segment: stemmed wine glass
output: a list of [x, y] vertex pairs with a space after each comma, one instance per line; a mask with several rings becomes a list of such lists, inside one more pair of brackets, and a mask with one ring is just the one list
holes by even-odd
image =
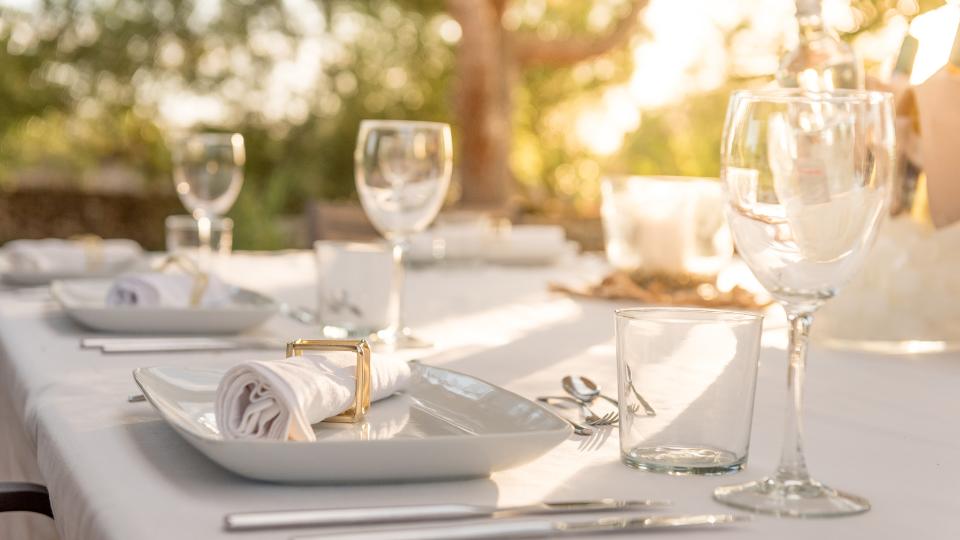
[[452, 139], [449, 124], [429, 122], [377, 120], [363, 120], [360, 125], [355, 155], [356, 184], [363, 208], [375, 227], [391, 243], [394, 265], [389, 308], [389, 324], [374, 337], [385, 346], [396, 349], [430, 346], [426, 342], [413, 336], [403, 323], [402, 289], [404, 272], [403, 257], [410, 235], [424, 230], [436, 217], [444, 201], [452, 173]]
[[224, 133], [205, 132], [189, 134], [173, 144], [174, 182], [177, 193], [182, 203], [195, 219], [198, 227], [200, 262], [203, 267], [208, 262], [211, 246], [211, 221], [225, 215], [236, 201], [243, 183], [243, 169], [245, 161], [244, 139], [240, 133]]
[[813, 315], [862, 265], [883, 214], [894, 169], [894, 134], [892, 96], [885, 93], [853, 90], [813, 93], [799, 89], [736, 91], [730, 99], [722, 145], [722, 175], [727, 191], [727, 217], [739, 252], [760, 282], [785, 309], [789, 323], [788, 390], [783, 447], [779, 467], [773, 475], [758, 481], [715, 489], [714, 498], [729, 505], [763, 513], [798, 517], [831, 516], [864, 512], [871, 507], [866, 499], [827, 487], [809, 477], [803, 454], [801, 410], [806, 349]]

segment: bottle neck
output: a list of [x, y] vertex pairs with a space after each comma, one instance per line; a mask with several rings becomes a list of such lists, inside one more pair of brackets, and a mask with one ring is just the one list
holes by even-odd
[[954, 41], [948, 64], [952, 69], [954, 73], [960, 71], [960, 28], [958, 28]]
[[799, 25], [801, 38], [807, 37], [812, 34], [819, 33], [824, 31], [822, 16], [821, 0], [796, 0], [796, 18]]

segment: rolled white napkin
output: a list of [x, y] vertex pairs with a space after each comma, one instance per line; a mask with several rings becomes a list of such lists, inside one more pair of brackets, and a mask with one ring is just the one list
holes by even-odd
[[[142, 272], [125, 274], [116, 278], [107, 293], [106, 302], [107, 306], [148, 307], [175, 307], [180, 308], [191, 307], [191, 301], [195, 285], [195, 276], [184, 273]], [[235, 288], [210, 274], [203, 294], [200, 299], [199, 307], [219, 307], [230, 304]]]
[[95, 270], [116, 270], [132, 263], [142, 256], [142, 248], [135, 241], [123, 239], [98, 240], [89, 242], [78, 240], [43, 239], [41, 240], [14, 240], [5, 244], [4, 249], [12, 270], [18, 272], [55, 272], [68, 274], [85, 272]]
[[564, 230], [561, 226], [543, 225], [515, 225], [503, 230], [496, 230], [488, 225], [473, 223], [466, 224], [443, 225], [413, 236], [410, 243], [409, 259], [419, 262], [429, 262], [442, 259], [451, 260], [477, 259], [506, 264], [544, 264], [552, 262], [567, 253], [568, 249]]
[[567, 251], [567, 242], [565, 232], [562, 227], [553, 225], [516, 225], [510, 228], [509, 234], [499, 236], [496, 242], [490, 245], [486, 258], [492, 261], [503, 263], [546, 263], [554, 261], [564, 255]]
[[[217, 425], [224, 438], [306, 441], [317, 440], [311, 425], [346, 411], [353, 403], [356, 385], [354, 358], [352, 354], [334, 354], [326, 356], [311, 355], [276, 361], [250, 361], [233, 367], [226, 372], [217, 390], [215, 409]], [[378, 401], [406, 388], [410, 382], [411, 372], [407, 362], [386, 358], [371, 359], [371, 401]]]
[[496, 241], [496, 232], [488, 222], [468, 222], [467, 223], [439, 224], [426, 231], [416, 234], [411, 237], [407, 255], [410, 260], [420, 262], [430, 262], [442, 259], [449, 260], [481, 259], [489, 248], [490, 244]]

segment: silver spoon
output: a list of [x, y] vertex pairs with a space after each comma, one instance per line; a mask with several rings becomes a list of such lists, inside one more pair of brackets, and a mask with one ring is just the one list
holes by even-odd
[[[600, 386], [588, 378], [583, 376], [565, 376], [562, 380], [562, 385], [565, 391], [572, 396], [578, 399], [589, 403], [599, 397], [619, 407], [619, 403], [616, 399], [602, 394]], [[631, 380], [631, 389], [634, 395], [645, 410], [646, 415], [655, 416], [656, 412], [650, 405], [636, 390], [633, 386]]]
[[570, 395], [579, 400], [590, 403], [599, 397], [611, 403], [616, 406], [620, 406], [617, 400], [602, 394], [600, 387], [591, 380], [582, 376], [571, 377], [570, 375], [563, 377], [562, 382], [563, 389]]
[[303, 307], [296, 307], [283, 302], [278, 302], [278, 308], [279, 312], [284, 315], [303, 324], [310, 325], [317, 324], [319, 321], [317, 316], [313, 311]]

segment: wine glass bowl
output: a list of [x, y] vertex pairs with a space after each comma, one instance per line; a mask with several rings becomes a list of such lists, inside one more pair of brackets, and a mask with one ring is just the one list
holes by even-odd
[[360, 125], [355, 155], [356, 186], [362, 206], [373, 225], [392, 244], [394, 271], [389, 310], [391, 323], [376, 335], [378, 342], [391, 348], [419, 347], [429, 345], [422, 340], [415, 338], [403, 324], [402, 318], [403, 256], [410, 235], [424, 231], [436, 217], [446, 197], [452, 171], [452, 137], [448, 124], [430, 122], [379, 120], [363, 120]]
[[364, 120], [360, 127], [356, 160], [357, 188], [363, 208], [376, 229], [388, 239], [405, 239], [410, 235], [425, 230], [436, 217], [444, 201], [452, 170], [450, 131], [448, 125], [429, 122]]
[[790, 329], [787, 408], [781, 462], [775, 474], [760, 481], [717, 489], [713, 496], [724, 503], [758, 512], [799, 517], [844, 515], [866, 511], [870, 505], [865, 499], [833, 490], [810, 478], [803, 455], [801, 424], [802, 384], [808, 336], [815, 310], [828, 300], [857, 272], [868, 252], [885, 209], [895, 164], [895, 149], [892, 98], [888, 93], [842, 90], [825, 93], [792, 89], [735, 92], [729, 102], [722, 145], [722, 178], [727, 191], [727, 217], [738, 251], [758, 280], [786, 310]]
[[245, 161], [245, 152], [243, 136], [237, 133], [196, 133], [191, 134], [176, 142], [173, 149], [174, 171], [174, 182], [177, 193], [183, 205], [196, 219], [220, 217], [227, 213], [236, 201], [243, 184], [243, 168]]

